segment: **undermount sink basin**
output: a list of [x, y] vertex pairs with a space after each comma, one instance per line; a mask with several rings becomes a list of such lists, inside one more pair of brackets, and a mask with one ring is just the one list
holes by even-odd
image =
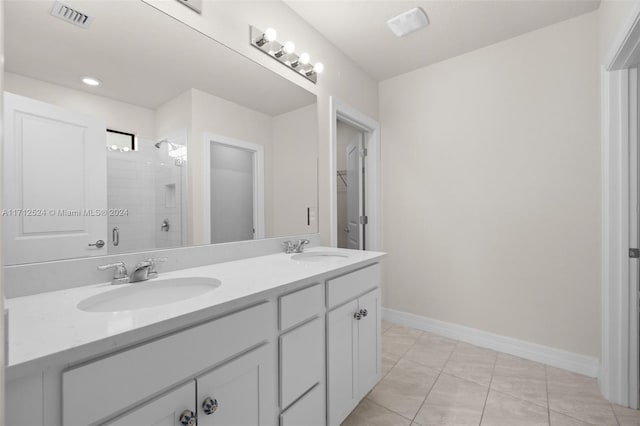
[[349, 257], [348, 255], [335, 252], [306, 252], [304, 253], [296, 254], [290, 257], [292, 260], [312, 262], [317, 262], [329, 260], [334, 260], [345, 259]]
[[213, 291], [221, 285], [220, 281], [214, 278], [198, 277], [188, 277], [184, 278], [160, 279], [130, 284], [126, 284], [122, 287], [86, 298], [77, 305], [78, 309], [89, 312], [112, 312], [141, 309], [169, 304], [200, 296]]

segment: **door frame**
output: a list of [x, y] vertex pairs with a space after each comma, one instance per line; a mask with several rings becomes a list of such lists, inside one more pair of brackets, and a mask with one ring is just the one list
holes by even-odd
[[211, 143], [215, 143], [245, 150], [253, 152], [254, 174], [254, 209], [253, 213], [255, 230], [254, 239], [259, 239], [264, 238], [265, 228], [264, 205], [264, 147], [261, 145], [236, 139], [221, 135], [209, 133], [205, 133], [203, 137], [203, 178], [203, 213], [204, 215], [203, 228], [204, 235], [203, 244], [211, 244], [211, 187], [210, 183], [211, 155]]
[[330, 246], [337, 247], [338, 235], [337, 210], [337, 195], [336, 191], [337, 183], [337, 125], [338, 119], [362, 131], [364, 135], [364, 144], [368, 154], [364, 159], [365, 173], [365, 186], [364, 190], [365, 202], [365, 213], [368, 218], [368, 223], [365, 227], [364, 238], [367, 245], [366, 250], [382, 250], [382, 228], [380, 162], [381, 153], [380, 146], [380, 125], [377, 121], [333, 96], [330, 96], [330, 160], [329, 181], [331, 193], [329, 199], [330, 213], [329, 217], [330, 239]]
[[602, 161], [602, 334], [602, 357], [599, 384], [603, 395], [612, 402], [638, 409], [638, 331], [637, 326], [638, 310], [636, 274], [632, 271], [638, 268], [638, 259], [630, 259], [628, 251], [633, 241], [630, 233], [637, 228], [631, 225], [631, 221], [639, 220], [629, 193], [637, 184], [631, 181], [638, 171], [631, 171], [630, 155], [637, 152], [637, 129], [630, 129], [638, 123], [630, 118], [632, 113], [638, 113], [631, 105], [637, 102], [637, 91], [634, 83], [630, 84], [630, 79], [637, 74], [629, 70], [640, 57], [640, 3], [636, 3], [630, 15], [610, 48], [601, 70], [602, 133], [601, 137]]

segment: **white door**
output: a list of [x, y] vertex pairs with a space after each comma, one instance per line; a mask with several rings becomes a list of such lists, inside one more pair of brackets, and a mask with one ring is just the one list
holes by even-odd
[[354, 300], [332, 311], [327, 314], [327, 350], [328, 358], [327, 363], [328, 393], [328, 424], [332, 426], [339, 425], [353, 409], [359, 401], [357, 389], [357, 340], [357, 321], [354, 316], [358, 309], [358, 301]]
[[243, 148], [212, 142], [211, 147], [211, 185], [211, 243], [217, 243], [250, 240], [255, 237], [255, 172], [255, 152]]
[[271, 424], [274, 420], [268, 410], [276, 387], [271, 385], [268, 374], [271, 367], [271, 349], [270, 345], [265, 345], [224, 365], [208, 373], [197, 378], [198, 426], [243, 426], [252, 425], [257, 426]]
[[115, 421], [106, 424], [110, 426], [181, 426], [181, 416], [195, 416], [194, 398], [196, 393], [195, 381], [193, 380], [186, 384], [164, 395], [159, 397], [144, 405], [116, 419]]
[[363, 249], [362, 227], [360, 220], [363, 213], [362, 186], [362, 171], [363, 165], [361, 153], [362, 152], [363, 138], [362, 133], [358, 133], [355, 137], [353, 142], [347, 146], [347, 218], [348, 240], [347, 245], [349, 249]]
[[5, 264], [13, 264], [46, 261], [58, 259], [103, 255], [107, 253], [107, 246], [99, 247], [94, 245], [98, 240], [107, 241], [106, 134], [106, 124], [98, 119], [46, 103], [4, 92], [4, 176], [3, 223]]
[[381, 361], [379, 357], [381, 348], [380, 335], [380, 290], [378, 289], [359, 297], [358, 302], [358, 308], [362, 315], [361, 319], [357, 321], [358, 325], [358, 394], [361, 399], [373, 388], [380, 378]]

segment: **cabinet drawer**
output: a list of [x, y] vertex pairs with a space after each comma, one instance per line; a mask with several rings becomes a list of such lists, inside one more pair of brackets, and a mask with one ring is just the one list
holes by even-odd
[[275, 324], [275, 310], [272, 303], [265, 303], [212, 321], [67, 371], [62, 374], [63, 408], [63, 424], [69, 426], [94, 423], [194, 375], [203, 370], [265, 340]]
[[381, 282], [381, 268], [379, 264], [375, 264], [337, 278], [333, 279], [327, 281], [327, 300], [328, 308], [330, 308], [354, 298], [364, 293], [369, 290], [380, 286]]
[[285, 330], [310, 318], [321, 313], [323, 308], [322, 289], [320, 283], [310, 287], [279, 297], [279, 318], [280, 330]]
[[325, 426], [325, 421], [324, 401], [323, 396], [322, 387], [319, 383], [310, 391], [280, 416], [280, 426]]
[[280, 369], [281, 379], [280, 384], [281, 408], [285, 408], [298, 398], [314, 385], [322, 380], [324, 373], [324, 351], [323, 347], [324, 325], [321, 318], [316, 318], [310, 322], [280, 337]]

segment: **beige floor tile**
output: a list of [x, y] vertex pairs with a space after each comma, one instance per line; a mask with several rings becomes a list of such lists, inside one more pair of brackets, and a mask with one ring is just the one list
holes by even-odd
[[364, 399], [345, 420], [342, 424], [342, 426], [409, 426], [412, 421], [397, 414], [366, 399]]
[[498, 374], [506, 376], [529, 377], [542, 380], [546, 380], [545, 365], [503, 353], [498, 353], [496, 363], [494, 374]]
[[[616, 426], [618, 425], [610, 403], [603, 398], [596, 389], [594, 390], [592, 382], [579, 377], [577, 380], [570, 379], [565, 382], [549, 380], [547, 384], [548, 388], [549, 408], [554, 411], [562, 413], [585, 422], [600, 426]], [[578, 387], [578, 382], [583, 382], [583, 387]]]
[[456, 346], [456, 342], [443, 338], [425, 333], [421, 336], [411, 348], [405, 353], [404, 358], [436, 369], [441, 370], [447, 362]]
[[550, 425], [553, 426], [596, 426], [574, 418], [565, 415], [554, 411], [550, 411]]
[[497, 354], [495, 351], [490, 350], [463, 343], [459, 343], [456, 347], [444, 368], [443, 372], [484, 385], [489, 385], [491, 378]]
[[384, 333], [390, 328], [393, 326], [393, 323], [387, 322], [389, 321], [382, 320], [381, 323], [381, 329], [382, 333]]
[[491, 390], [489, 394], [485, 408], [481, 425], [484, 426], [549, 426], [548, 410], [530, 402], [521, 400], [508, 395]]
[[383, 377], [394, 367], [397, 362], [397, 360], [389, 357], [383, 354], [382, 357], [382, 377]]
[[367, 397], [374, 402], [399, 414], [407, 418], [413, 419], [422, 404], [438, 375], [438, 371], [422, 365], [405, 360], [401, 360], [392, 369], [374, 388]]
[[620, 426], [640, 426], [640, 411], [620, 406], [613, 404], [613, 410], [616, 416]]
[[445, 374], [441, 374], [432, 389], [413, 422], [424, 426], [477, 426], [480, 421], [488, 390], [486, 386]]
[[596, 379], [553, 367], [546, 366], [547, 376], [547, 380], [550, 385], [561, 387], [564, 389], [571, 388], [575, 388], [582, 394], [588, 394], [597, 397], [602, 397]]
[[547, 401], [547, 385], [545, 380], [531, 377], [522, 377], [514, 375], [507, 375], [503, 372], [500, 374], [494, 374], [491, 384], [491, 389], [508, 394], [517, 398], [537, 404], [545, 408], [548, 406]]
[[382, 336], [382, 354], [388, 358], [397, 361], [414, 345], [422, 333], [421, 331], [405, 327], [394, 325], [391, 326]]
[[401, 326], [399, 325], [393, 324], [386, 330], [385, 334], [389, 334], [391, 335], [411, 337], [416, 339], [420, 337], [423, 333], [422, 331], [413, 328]]

